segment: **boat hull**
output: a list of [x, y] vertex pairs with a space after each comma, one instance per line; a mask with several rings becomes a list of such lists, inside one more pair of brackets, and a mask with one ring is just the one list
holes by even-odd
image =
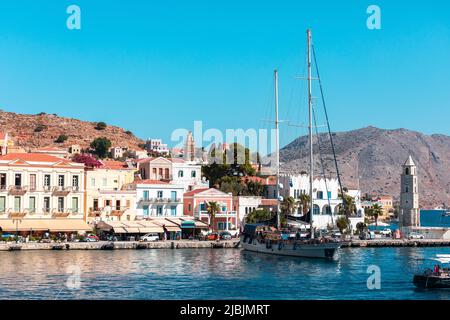
[[416, 287], [424, 289], [430, 289], [434, 288], [441, 289], [450, 289], [450, 278], [446, 277], [447, 278], [439, 277], [440, 276], [415, 275], [413, 279], [413, 282]]
[[241, 245], [244, 250], [261, 253], [274, 255], [298, 257], [327, 259], [332, 260], [337, 260], [339, 257], [340, 244], [336, 242], [315, 244], [292, 244], [282, 243], [281, 245], [278, 243], [271, 244], [261, 242], [256, 239], [250, 240], [245, 239], [248, 241], [241, 241]]

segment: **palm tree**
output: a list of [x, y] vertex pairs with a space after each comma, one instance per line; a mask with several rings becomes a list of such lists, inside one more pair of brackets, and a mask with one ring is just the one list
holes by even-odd
[[293, 214], [298, 205], [293, 197], [290, 196], [290, 197], [285, 198], [281, 203], [281, 209], [283, 213]]
[[210, 228], [213, 232], [214, 230], [214, 222], [216, 213], [220, 212], [220, 206], [217, 202], [213, 201], [209, 201], [211, 202], [206, 202], [206, 210], [209, 216], [210, 222]]
[[[347, 220], [352, 214], [356, 213], [357, 209], [356, 210], [356, 205], [355, 201], [353, 197], [345, 193], [345, 189], [344, 191], [344, 196], [341, 195], [343, 194], [339, 194], [339, 196], [342, 200], [343, 198], [343, 205], [341, 208], [341, 209], [346, 216]], [[345, 207], [345, 211], [344, 209]]]
[[380, 204], [376, 203], [374, 204], [373, 204], [370, 211], [371, 211], [371, 215], [373, 216], [375, 220], [375, 225], [377, 229], [377, 227], [378, 217], [382, 215], [383, 213], [383, 209]]
[[307, 214], [309, 210], [310, 201], [310, 197], [308, 194], [304, 193], [302, 193], [299, 199], [300, 199], [298, 203], [302, 210], [303, 215], [304, 214]]
[[256, 223], [269, 220], [272, 216], [270, 211], [264, 208], [265, 209], [257, 209], [252, 211], [245, 216], [245, 223], [250, 223], [248, 224]]

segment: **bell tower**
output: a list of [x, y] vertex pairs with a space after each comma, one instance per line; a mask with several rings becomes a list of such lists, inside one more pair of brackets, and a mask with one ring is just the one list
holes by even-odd
[[415, 227], [420, 227], [419, 204], [418, 182], [417, 175], [417, 168], [411, 156], [409, 156], [406, 162], [402, 167], [401, 182], [400, 205], [400, 212], [399, 219], [400, 227], [404, 227], [408, 228]]

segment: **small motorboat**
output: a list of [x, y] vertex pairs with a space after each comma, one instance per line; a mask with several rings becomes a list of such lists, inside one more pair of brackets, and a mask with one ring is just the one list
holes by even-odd
[[[433, 269], [427, 268], [421, 273], [414, 275], [413, 284], [417, 287], [423, 289], [450, 289], [450, 269], [448, 266], [450, 262], [450, 255], [445, 255], [441, 254], [443, 255], [438, 255], [430, 260], [438, 261], [441, 264], [436, 264]], [[443, 265], [448, 265], [444, 267]]]

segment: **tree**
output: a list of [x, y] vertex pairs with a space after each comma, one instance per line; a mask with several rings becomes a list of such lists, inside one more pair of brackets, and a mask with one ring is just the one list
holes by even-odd
[[100, 159], [106, 158], [112, 145], [110, 140], [104, 137], [100, 137], [102, 138], [97, 138], [91, 142], [90, 147], [95, 150], [92, 152], [97, 155]]
[[292, 214], [294, 213], [298, 205], [293, 197], [287, 197], [286, 199], [285, 197], [281, 203], [281, 209], [283, 213]]
[[378, 217], [382, 215], [383, 213], [383, 209], [380, 204], [376, 203], [375, 204], [374, 203], [368, 211], [370, 211], [366, 214], [369, 214], [367, 215], [373, 217], [375, 221], [375, 225], [377, 228], [378, 224], [377, 226], [378, 221]]
[[36, 126], [34, 130], [34, 132], [41, 132], [46, 129], [47, 129], [47, 126], [43, 124], [40, 124]]
[[359, 222], [358, 224], [357, 222], [356, 228], [359, 234], [361, 234], [367, 227], [365, 223], [361, 222]]
[[340, 231], [341, 233], [345, 232], [343, 231], [348, 228], [348, 221], [346, 217], [339, 217], [336, 221], [336, 225], [337, 227]]
[[252, 211], [245, 216], [245, 223], [256, 223], [269, 220], [272, 218], [272, 214], [271, 213], [268, 209], [264, 208], [262, 209], [257, 209]]
[[344, 195], [342, 198], [342, 194], [339, 194], [339, 198], [343, 199], [343, 204], [340, 209], [342, 211], [339, 213], [343, 214], [342, 213], [346, 215], [347, 218], [352, 215], [356, 213], [356, 204], [354, 198], [347, 194], [346, 193], [345, 189], [344, 191]]
[[60, 135], [55, 141], [55, 143], [61, 143], [65, 142], [68, 138], [68, 136], [66, 135]]
[[92, 168], [99, 167], [103, 164], [91, 155], [87, 154], [76, 154], [72, 159], [72, 161], [85, 164], [86, 167], [90, 167]]
[[303, 192], [300, 196], [299, 205], [301, 208], [303, 214], [307, 214], [309, 210], [310, 202], [310, 197], [308, 194], [304, 193]]
[[102, 130], [106, 129], [107, 125], [105, 122], [98, 122], [95, 127], [96, 130]]
[[213, 201], [211, 201], [206, 203], [206, 210], [209, 216], [210, 220], [210, 228], [213, 232], [214, 230], [215, 215], [219, 212], [220, 212], [220, 206], [217, 202]]

